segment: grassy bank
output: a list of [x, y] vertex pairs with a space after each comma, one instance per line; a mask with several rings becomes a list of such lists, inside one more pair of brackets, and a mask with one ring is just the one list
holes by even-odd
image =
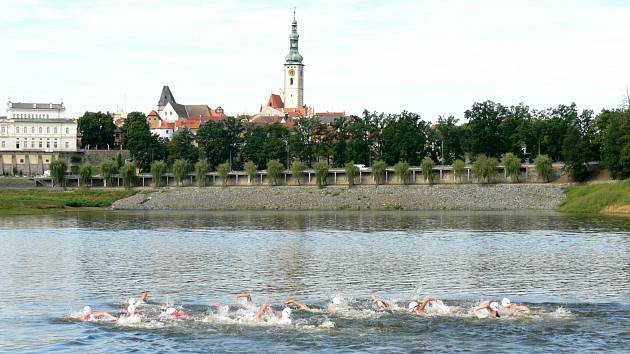
[[566, 190], [566, 199], [560, 208], [560, 211], [570, 213], [594, 214], [599, 213], [622, 214], [630, 215], [630, 179], [615, 183], [582, 185], [568, 187]]
[[54, 211], [73, 210], [80, 208], [109, 207], [115, 201], [135, 194], [135, 191], [98, 189], [83, 189], [63, 191], [47, 190], [28, 189], [24, 190], [0, 190], [0, 215], [23, 214], [30, 214]]

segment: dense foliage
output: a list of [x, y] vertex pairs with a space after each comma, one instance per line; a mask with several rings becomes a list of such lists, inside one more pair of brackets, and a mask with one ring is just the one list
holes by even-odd
[[81, 142], [83, 147], [88, 147], [92, 149], [106, 149], [112, 147], [114, 143], [114, 133], [115, 127], [112, 116], [108, 113], [104, 113], [100, 112], [86, 112], [77, 120], [78, 129], [81, 135]]
[[166, 172], [167, 168], [167, 166], [165, 162], [161, 160], [157, 160], [159, 161], [154, 161], [151, 165], [151, 173], [153, 181], [154, 187], [162, 187], [163, 183], [163, 177]]

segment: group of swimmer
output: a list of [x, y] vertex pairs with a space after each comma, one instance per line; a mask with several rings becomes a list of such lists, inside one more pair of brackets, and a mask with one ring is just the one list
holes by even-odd
[[[150, 302], [148, 298], [148, 292], [145, 291], [136, 298], [129, 298], [126, 309], [116, 316], [104, 311], [92, 311], [91, 306], [85, 306], [79, 319], [83, 321], [124, 321], [132, 323], [140, 322], [146, 315], [139, 307], [153, 305], [159, 309], [159, 319], [188, 320], [193, 317], [170, 305]], [[292, 308], [308, 312], [321, 312], [325, 310], [304, 304], [296, 299], [291, 299], [286, 301], [282, 310], [278, 313], [270, 305], [264, 304], [258, 306], [253, 302], [251, 293], [245, 292], [234, 295], [236, 307], [233, 313], [238, 312], [245, 320], [253, 322], [266, 322], [278, 324], [291, 324]], [[526, 313], [531, 310], [525, 305], [515, 305], [507, 298], [503, 298], [500, 303], [492, 300], [483, 301], [472, 310], [475, 316], [479, 318], [496, 317], [504, 317], [519, 313]], [[416, 301], [412, 301], [407, 304], [406, 312], [415, 315], [425, 315], [429, 313], [428, 308], [432, 314], [448, 314], [452, 310], [444, 302], [428, 294], [420, 300], [423, 289], [418, 289]], [[378, 311], [386, 311], [393, 312], [399, 308], [394, 304], [390, 303], [383, 299], [376, 293], [371, 293], [372, 308]], [[327, 307], [328, 311], [333, 312], [347, 310], [348, 306], [344, 302], [340, 296], [334, 296]], [[230, 305], [213, 304], [210, 307], [214, 315], [226, 317], [230, 314]]]

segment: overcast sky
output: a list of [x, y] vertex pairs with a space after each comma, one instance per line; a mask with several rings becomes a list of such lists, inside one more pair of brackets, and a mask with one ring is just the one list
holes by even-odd
[[51, 1], [1, 1], [0, 8], [0, 99], [18, 102], [56, 102], [63, 98], [71, 117], [86, 111], [113, 111], [119, 108], [149, 112], [156, 104], [163, 85], [169, 85], [178, 103], [222, 106], [228, 114], [255, 113], [272, 92], [278, 92], [283, 82], [283, 62], [288, 50], [293, 7], [297, 7], [300, 52], [305, 58], [305, 103], [319, 111], [343, 111], [353, 115], [365, 109], [395, 113], [406, 110], [421, 114], [426, 120], [436, 120], [439, 115], [454, 115], [460, 119], [474, 101], [493, 100], [509, 105], [522, 102], [539, 109], [575, 101], [580, 108], [620, 107], [630, 82], [630, 0], [510, 1], [357, 1], [171, 1]]

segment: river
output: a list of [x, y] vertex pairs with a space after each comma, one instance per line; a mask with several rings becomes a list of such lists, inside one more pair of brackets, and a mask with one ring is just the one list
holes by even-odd
[[[627, 351], [630, 344], [630, 219], [573, 217], [551, 212], [514, 213], [404, 212], [112, 212], [107, 211], [0, 217], [0, 351], [47, 352], [340, 352], [476, 351], [481, 352]], [[149, 315], [159, 305], [146, 305], [146, 317], [136, 324], [75, 321], [84, 304], [117, 316], [130, 296], [135, 296], [148, 289], [151, 301], [171, 304], [193, 317], [188, 320], [172, 320]], [[293, 309], [292, 324], [260, 323], [239, 318], [233, 294], [250, 290], [255, 304], [269, 304], [281, 312], [285, 300], [293, 297], [318, 310], [314, 313]], [[499, 301], [504, 297], [530, 307], [530, 313], [479, 320], [471, 311], [483, 299]], [[419, 287], [451, 307], [448, 314], [411, 315], [405, 310]], [[390, 304], [391, 311], [378, 311], [369, 298], [374, 291]], [[210, 304], [231, 305], [227, 316], [213, 315]], [[339, 311], [328, 310], [332, 297], [342, 298], [345, 308]]]

